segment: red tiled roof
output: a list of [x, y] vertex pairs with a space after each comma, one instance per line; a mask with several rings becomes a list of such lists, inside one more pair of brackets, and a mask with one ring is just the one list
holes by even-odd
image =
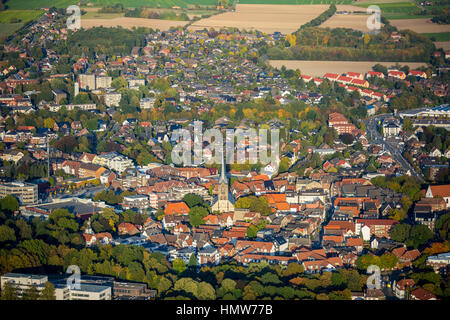
[[172, 203], [167, 203], [167, 204], [164, 210], [164, 213], [168, 215], [176, 214], [177, 215], [188, 214], [190, 210], [186, 203], [182, 202], [170, 202]]

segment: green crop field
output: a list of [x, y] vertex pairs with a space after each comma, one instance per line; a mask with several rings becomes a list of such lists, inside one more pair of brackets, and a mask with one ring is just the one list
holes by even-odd
[[43, 10], [6, 10], [0, 12], [0, 23], [16, 23], [18, 22], [25, 23], [29, 21], [33, 20], [37, 18], [43, 14]]
[[0, 37], [5, 37], [9, 36], [13, 34], [18, 30], [25, 24], [21, 23], [0, 23]]
[[440, 33], [424, 33], [423, 35], [434, 41], [444, 42], [445, 41], [450, 41], [450, 32], [444, 32]]
[[414, 4], [414, 2], [408, 1], [402, 1], [400, 0], [396, 2], [382, 2], [382, 0], [377, 1], [369, 1], [362, 3], [354, 4], [358, 6], [366, 8], [371, 5], [376, 5], [380, 7], [382, 16], [390, 20], [395, 19], [408, 19], [427, 18], [431, 18], [431, 15], [425, 15], [421, 13], [422, 9]]
[[48, 7], [65, 8], [73, 4], [75, 4], [79, 1], [73, 0], [8, 0], [5, 4], [8, 9], [15, 10], [19, 10], [38, 9], [44, 7]]

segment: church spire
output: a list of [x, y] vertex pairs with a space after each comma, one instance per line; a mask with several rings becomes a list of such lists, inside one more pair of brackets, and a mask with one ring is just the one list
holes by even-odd
[[224, 153], [222, 149], [221, 156], [222, 156], [221, 163], [221, 175], [219, 181], [219, 183], [227, 183], [227, 179], [225, 175], [225, 168]]

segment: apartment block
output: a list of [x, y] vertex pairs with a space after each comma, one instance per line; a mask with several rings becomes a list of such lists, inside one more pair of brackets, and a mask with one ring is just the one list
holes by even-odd
[[38, 186], [34, 184], [22, 182], [12, 182], [0, 184], [0, 199], [8, 195], [12, 195], [16, 197], [21, 204], [34, 204], [38, 202]]

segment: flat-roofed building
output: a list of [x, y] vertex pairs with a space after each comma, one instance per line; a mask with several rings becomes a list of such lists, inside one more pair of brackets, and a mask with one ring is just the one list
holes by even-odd
[[113, 299], [123, 298], [122, 299], [126, 298], [143, 299], [147, 300], [155, 297], [157, 292], [156, 290], [150, 290], [147, 288], [147, 284], [143, 283], [118, 282], [117, 282], [115, 280], [113, 288]]
[[32, 217], [31, 216], [47, 218], [49, 216], [57, 209], [67, 209], [70, 213], [74, 214], [77, 218], [84, 219], [89, 219], [93, 214], [101, 212], [102, 208], [93, 204], [86, 202], [82, 202], [78, 199], [70, 199], [65, 201], [49, 203], [32, 206], [27, 206], [20, 212], [24, 216]]
[[110, 107], [111, 106], [119, 106], [119, 104], [121, 100], [121, 93], [111, 92], [109, 93], [105, 93], [103, 96], [105, 105]]
[[112, 291], [110, 286], [97, 285], [91, 284], [86, 284], [80, 283], [78, 287], [76, 285], [70, 286], [66, 284], [59, 284], [55, 285], [55, 294], [56, 300], [111, 300], [112, 296]]
[[79, 88], [83, 89], [84, 90], [95, 90], [96, 86], [96, 82], [95, 75], [93, 74], [80, 74], [79, 77]]
[[12, 195], [16, 197], [21, 204], [34, 204], [38, 202], [38, 186], [34, 184], [22, 182], [12, 182], [8, 183], [4, 183], [0, 184], [0, 198], [4, 198], [8, 195]]
[[18, 296], [20, 299], [23, 295], [23, 292], [30, 288], [34, 286], [40, 293], [44, 288], [45, 283], [48, 281], [48, 277], [45, 275], [38, 275], [18, 273], [8, 273], [1, 276], [1, 289], [5, 288], [6, 283], [9, 282], [17, 291]]
[[131, 195], [129, 196], [124, 196], [122, 205], [123, 207], [128, 209], [130, 208], [145, 209], [150, 207], [150, 203], [147, 195]]
[[112, 77], [106, 76], [96, 76], [95, 79], [95, 85], [96, 85], [95, 89], [107, 88], [111, 87], [112, 79]]

